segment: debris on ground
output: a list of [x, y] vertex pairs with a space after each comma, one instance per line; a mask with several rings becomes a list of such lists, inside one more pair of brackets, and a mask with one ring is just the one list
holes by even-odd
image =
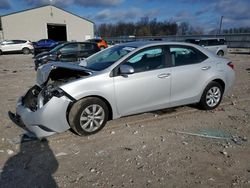
[[183, 134], [193, 136], [203, 137], [206, 138], [217, 139], [230, 140], [231, 138], [231, 136], [225, 135], [221, 136], [217, 135], [214, 135], [214, 134], [210, 132], [210, 134], [206, 133], [208, 132], [201, 131], [197, 133], [187, 132], [182, 131], [178, 131], [168, 130], [168, 132], [179, 134]]
[[219, 152], [225, 156], [228, 156], [228, 153], [227, 152], [223, 150], [224, 151], [221, 151]]
[[128, 147], [124, 147], [124, 149], [128, 151], [132, 151], [133, 149]]
[[133, 133], [134, 135], [138, 134], [138, 131], [134, 131]]
[[14, 154], [14, 151], [9, 149], [5, 150], [7, 151], [8, 155], [10, 155]]
[[58, 157], [63, 156], [69, 155], [68, 154], [64, 152], [59, 152], [61, 153], [58, 153], [54, 156]]
[[90, 171], [92, 173], [94, 173], [96, 170], [93, 168], [91, 168]]
[[184, 141], [181, 143], [184, 145], [188, 145], [188, 143]]

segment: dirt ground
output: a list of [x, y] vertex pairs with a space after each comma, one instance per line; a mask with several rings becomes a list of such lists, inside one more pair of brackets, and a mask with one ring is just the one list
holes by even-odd
[[79, 137], [70, 131], [50, 137], [46, 140], [21, 143], [19, 141], [24, 131], [10, 120], [8, 112], [15, 112], [15, 104], [18, 97], [35, 84], [35, 73], [31, 55], [8, 55], [0, 56], [0, 169], [0, 187], [104, 187], [227, 187], [250, 187], [250, 74], [250, 55], [231, 54], [227, 57], [235, 64], [236, 76], [235, 86], [229, 96], [225, 97], [221, 105], [215, 111], [201, 111], [192, 106], [188, 106], [132, 116], [110, 121], [102, 131], [92, 136]]

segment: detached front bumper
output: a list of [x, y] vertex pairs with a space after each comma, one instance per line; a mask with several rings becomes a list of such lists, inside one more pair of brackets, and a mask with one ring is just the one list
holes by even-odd
[[20, 98], [19, 99], [17, 103], [16, 110], [16, 114], [20, 116], [21, 120], [25, 126], [39, 138], [46, 137], [54, 134], [63, 132], [69, 129], [70, 127], [67, 121], [67, 117], [66, 116], [68, 107], [71, 102], [72, 101], [65, 96], [59, 97], [61, 98], [56, 97], [52, 97], [44, 106], [36, 110], [32, 110], [25, 106], [24, 103], [24, 97], [28, 97], [26, 93], [26, 95]]

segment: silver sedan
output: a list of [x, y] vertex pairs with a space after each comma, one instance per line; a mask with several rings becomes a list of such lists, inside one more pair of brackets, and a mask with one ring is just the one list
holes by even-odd
[[39, 68], [37, 74], [37, 84], [33, 87], [23, 96], [19, 100], [17, 104], [17, 114], [29, 130], [34, 133], [38, 137], [43, 137], [62, 132], [72, 128], [77, 134], [82, 135], [92, 134], [101, 130], [105, 125], [107, 121], [125, 116], [161, 109], [190, 104], [199, 104], [200, 108], [206, 110], [211, 110], [217, 107], [220, 103], [223, 97], [229, 90], [232, 86], [235, 78], [234, 65], [228, 60], [215, 55], [203, 48], [192, 44], [184, 43], [160, 42], [134, 42], [114, 46], [98, 53], [84, 60], [78, 65], [67, 63], [53, 62]]

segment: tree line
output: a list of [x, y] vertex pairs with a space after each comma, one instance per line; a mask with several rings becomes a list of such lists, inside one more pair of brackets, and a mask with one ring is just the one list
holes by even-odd
[[[204, 28], [200, 27], [195, 27], [191, 25], [187, 22], [182, 22], [177, 24], [175, 21], [159, 21], [155, 18], [150, 20], [148, 17], [142, 17], [139, 21], [135, 22], [122, 22], [122, 21], [115, 23], [103, 23], [95, 26], [95, 35], [105, 37], [122, 37], [135, 36], [139, 37], [146, 36], [157, 36], [178, 35], [201, 35], [205, 34]], [[226, 29], [222, 30], [221, 34], [231, 34], [246, 33], [250, 33], [250, 27], [241, 27], [239, 28], [234, 28]], [[208, 34], [218, 34], [218, 29], [209, 32]]]
[[95, 28], [96, 33], [95, 34], [99, 36], [108, 37], [134, 36], [155, 36], [176, 35], [184, 35], [199, 34], [203, 34], [204, 32], [202, 28], [200, 27], [195, 27], [191, 26], [188, 22], [182, 22], [178, 25], [176, 22], [172, 21], [159, 21], [155, 18], [151, 20], [147, 17], [143, 17], [137, 22], [122, 22], [122, 21], [115, 23], [103, 23], [99, 25]]
[[111, 37], [130, 36], [155, 36], [170, 35], [174, 35], [176, 34], [178, 30], [178, 26], [176, 22], [168, 21], [157, 21], [157, 19], [148, 20], [150, 19], [146, 17], [145, 18], [141, 18], [141, 20], [137, 22], [120, 22], [122, 21], [115, 23], [103, 23], [97, 26], [95, 30], [96, 31], [96, 35], [107, 37]]

